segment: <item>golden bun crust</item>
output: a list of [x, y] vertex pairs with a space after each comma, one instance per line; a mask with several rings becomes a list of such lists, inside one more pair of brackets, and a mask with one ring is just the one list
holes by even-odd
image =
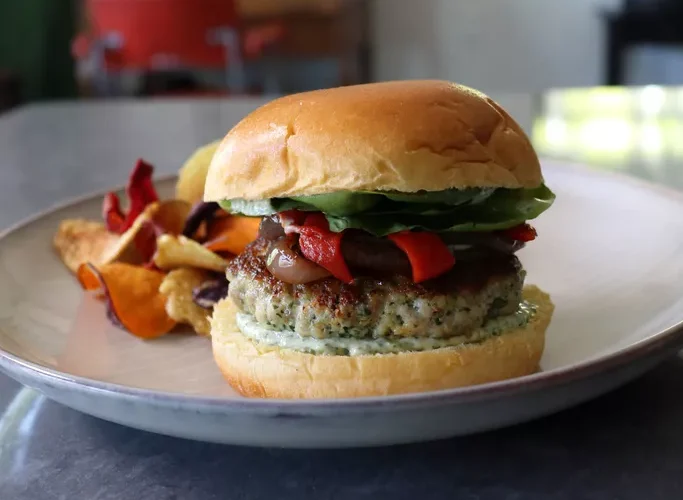
[[214, 359], [226, 379], [237, 392], [248, 397], [297, 399], [308, 398], [348, 398], [431, 391], [480, 384], [528, 375], [536, 371], [545, 345], [545, 333], [555, 309], [549, 295], [533, 285], [524, 289], [524, 298], [538, 305], [538, 312], [525, 327], [516, 329], [478, 344], [411, 353], [353, 356], [318, 356], [270, 346], [259, 346], [239, 332], [235, 322], [236, 308], [229, 298], [215, 305], [212, 321], [212, 344]]
[[538, 158], [528, 138], [515, 120], [493, 100], [476, 90], [446, 81], [430, 80], [413, 80], [358, 85], [307, 92], [278, 98], [249, 114], [226, 135], [213, 158], [206, 180], [204, 199], [209, 202], [224, 199], [261, 199], [359, 190], [437, 191], [449, 188], [485, 187], [537, 187], [543, 180]]
[[179, 171], [178, 178], [176, 185], [176, 198], [186, 201], [193, 204], [202, 201], [203, 199], [207, 173], [213, 156], [221, 141], [217, 140], [197, 148], [184, 163]]

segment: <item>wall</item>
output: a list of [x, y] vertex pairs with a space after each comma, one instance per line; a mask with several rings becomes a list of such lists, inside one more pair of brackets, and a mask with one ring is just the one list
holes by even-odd
[[603, 75], [603, 34], [600, 14], [601, 10], [618, 8], [621, 0], [375, 0], [374, 21], [375, 78], [379, 80], [432, 77], [454, 80], [488, 91], [525, 92], [560, 86], [586, 86], [602, 84]]
[[22, 99], [28, 101], [42, 99], [73, 98], [76, 94], [76, 84], [73, 74], [74, 69], [70, 52], [70, 44], [75, 32], [75, 0], [28, 0], [14, 1], [0, 0], [0, 70], [14, 75], [20, 80]]

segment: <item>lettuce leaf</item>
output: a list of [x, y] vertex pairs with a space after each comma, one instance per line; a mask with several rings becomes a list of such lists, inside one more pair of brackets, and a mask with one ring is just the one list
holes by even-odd
[[269, 215], [281, 211], [293, 209], [305, 211], [318, 211], [337, 216], [346, 216], [369, 212], [386, 212], [389, 208], [404, 204], [445, 205], [453, 206], [467, 204], [474, 204], [483, 202], [495, 192], [495, 188], [469, 188], [467, 189], [450, 189], [434, 192], [426, 192], [406, 193], [386, 191], [344, 192], [286, 198], [274, 198], [266, 200], [224, 200], [219, 204], [227, 211], [244, 215], [257, 216]]
[[408, 203], [433, 204], [460, 205], [466, 203], [479, 203], [485, 200], [493, 194], [496, 190], [495, 188], [469, 188], [465, 189], [450, 189], [434, 192], [420, 192], [414, 193], [374, 192], [380, 194], [393, 201]]
[[[327, 209], [324, 213], [332, 230], [338, 232], [351, 228], [362, 229], [380, 237], [402, 230], [416, 229], [437, 232], [489, 231], [512, 227], [537, 217], [553, 204], [556, 195], [544, 184], [535, 189], [448, 190], [437, 193], [386, 195], [382, 201], [369, 204], [367, 209], [359, 211], [357, 203], [354, 210], [335, 209], [326, 199]], [[298, 199], [282, 198], [253, 201], [235, 200], [221, 202], [221, 206], [228, 211], [245, 215], [261, 216], [292, 209], [307, 211], [318, 211], [323, 208], [303, 201], [303, 197]], [[419, 201], [406, 201], [412, 197]]]
[[343, 217], [326, 214], [331, 230], [338, 232], [350, 228], [362, 229], [378, 236], [384, 236], [401, 230], [416, 229], [438, 232], [492, 231], [512, 227], [537, 217], [551, 206], [555, 198], [554, 193], [544, 185], [534, 189], [498, 189], [482, 203], [458, 206], [424, 205], [419, 208], [405, 206], [384, 212], [370, 212]]
[[310, 205], [323, 212], [335, 215], [350, 215], [365, 212], [370, 210], [375, 206], [381, 203], [384, 199], [383, 195], [363, 192], [352, 192], [345, 191], [325, 194], [296, 197], [290, 199]]

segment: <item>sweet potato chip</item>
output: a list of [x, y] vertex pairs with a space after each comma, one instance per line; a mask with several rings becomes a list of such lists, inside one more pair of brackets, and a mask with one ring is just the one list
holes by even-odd
[[211, 277], [210, 273], [199, 269], [191, 268], [181, 268], [169, 272], [161, 283], [159, 290], [166, 298], [166, 311], [169, 317], [178, 322], [191, 325], [197, 334], [206, 336], [210, 334], [209, 311], [196, 304], [193, 300], [193, 290]]
[[247, 245], [257, 238], [261, 219], [256, 217], [226, 216], [214, 219], [210, 224], [207, 235], [207, 240], [204, 244], [205, 248], [217, 252], [229, 252], [236, 255], [242, 253]]
[[166, 200], [149, 206], [141, 215], [142, 219], [137, 235], [135, 237], [135, 244], [142, 256], [145, 262], [149, 262], [153, 256], [156, 249], [156, 239], [162, 234], [169, 234], [176, 235], [181, 233], [191, 208], [190, 204], [181, 200]]
[[[108, 253], [105, 256], [103, 262], [107, 263], [112, 262], [124, 262], [141, 265], [145, 261], [143, 253], [136, 244], [136, 238], [150, 220], [148, 213], [157, 208], [157, 203], [152, 203], [137, 218], [130, 227], [122, 234], [119, 237], [116, 245], [110, 248]], [[124, 260], [124, 256], [129, 256], [130, 258]]]
[[163, 232], [175, 235], [181, 234], [185, 226], [185, 222], [189, 215], [193, 205], [183, 200], [173, 199], [163, 201], [158, 204], [158, 208], [150, 215], [154, 224], [163, 230]]
[[88, 263], [80, 265], [77, 273], [78, 279], [85, 290], [102, 290], [105, 296], [107, 307], [107, 314], [111, 321], [139, 338], [158, 338], [172, 330], [177, 322], [170, 318], [165, 309], [166, 301], [164, 295], [159, 292], [159, 288], [164, 278], [164, 274], [159, 272], [128, 264], [115, 262], [98, 266]]
[[91, 263], [84, 263], [78, 266], [76, 273], [77, 279], [84, 290], [89, 291], [100, 291], [104, 288], [99, 274], [95, 265]]
[[166, 200], [149, 204], [135, 220], [129, 229], [121, 235], [116, 245], [110, 249], [102, 262], [122, 261], [135, 264], [143, 264], [151, 259], [155, 250], [157, 237], [162, 234], [167, 233], [175, 235], [181, 232], [191, 208], [190, 204], [181, 200]]
[[[71, 272], [76, 273], [81, 264], [87, 262], [98, 264], [106, 262], [107, 257], [118, 244], [119, 240], [119, 235], [109, 232], [102, 223], [81, 219], [69, 219], [61, 222], [53, 238], [53, 245], [64, 264]], [[123, 250], [120, 257], [131, 258]]]
[[157, 238], [157, 247], [153, 259], [154, 264], [160, 269], [165, 270], [187, 267], [217, 271], [224, 271], [228, 264], [226, 260], [213, 252], [205, 248], [199, 243], [182, 235], [176, 236], [165, 234]]

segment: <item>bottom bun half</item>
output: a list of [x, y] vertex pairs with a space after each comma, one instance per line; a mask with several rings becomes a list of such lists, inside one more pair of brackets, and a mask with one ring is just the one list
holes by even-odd
[[248, 397], [296, 399], [366, 397], [430, 391], [475, 385], [528, 375], [537, 371], [545, 344], [545, 333], [555, 308], [548, 294], [533, 285], [524, 289], [524, 298], [538, 306], [537, 312], [526, 325], [491, 338], [481, 343], [416, 352], [353, 356], [334, 356], [316, 355], [254, 343], [240, 332], [235, 322], [236, 308], [230, 299], [225, 299], [215, 306], [212, 321], [212, 348], [215, 361], [226, 379], [235, 390]]

